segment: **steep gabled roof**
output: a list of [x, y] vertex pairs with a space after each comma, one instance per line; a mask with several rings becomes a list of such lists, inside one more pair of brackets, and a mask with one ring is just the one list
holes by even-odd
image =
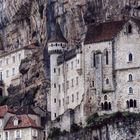
[[48, 43], [59, 42], [61, 42], [68, 43], [68, 42], [65, 37], [64, 37], [59, 24], [57, 22], [55, 26], [54, 28], [55, 28], [51, 35], [50, 40], [49, 38]]
[[112, 40], [115, 35], [117, 35], [117, 34], [121, 29], [125, 23], [125, 21], [112, 21], [110, 22], [104, 22], [102, 23], [89, 25], [88, 28], [84, 44], [89, 44], [99, 42], [105, 41], [109, 41]]
[[0, 118], [3, 118], [7, 112], [14, 114], [14, 111], [10, 109], [9, 109], [7, 105], [3, 105], [5, 106], [0, 106]]
[[10, 118], [7, 123], [4, 129], [5, 130], [15, 129], [26, 128], [32, 127], [33, 128], [41, 128], [41, 126], [38, 126], [35, 121], [36, 120], [34, 120], [30, 117], [27, 115], [17, 115], [16, 118], [17, 118], [19, 122], [18, 125], [14, 125], [14, 120], [15, 116], [10, 117]]

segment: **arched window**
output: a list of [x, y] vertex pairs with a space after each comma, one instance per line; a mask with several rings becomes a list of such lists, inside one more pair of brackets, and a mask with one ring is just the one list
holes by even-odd
[[104, 110], [108, 110], [108, 103], [106, 101], [104, 104]]
[[130, 106], [129, 103], [128, 99], [126, 103], [127, 103], [127, 108], [131, 107]]
[[129, 81], [132, 81], [133, 79], [132, 74], [129, 74]]
[[109, 101], [109, 110], [111, 110], [111, 103]]
[[131, 52], [129, 55], [129, 62], [132, 62], [133, 60], [133, 56]]
[[132, 25], [130, 23], [128, 26], [128, 33], [131, 34], [132, 32]]
[[107, 100], [107, 95], [105, 95], [104, 98], [104, 100]]
[[133, 88], [131, 86], [129, 89], [129, 94], [133, 94]]
[[134, 108], [138, 107], [137, 106], [136, 100], [134, 100]]
[[101, 105], [102, 110], [104, 110], [104, 104], [102, 102]]
[[106, 49], [106, 65], [110, 64], [109, 63], [108, 52], [108, 51]]
[[109, 79], [107, 77], [106, 82], [106, 84], [109, 84]]
[[130, 107], [134, 107], [133, 102], [132, 98], [131, 100], [130, 98]]

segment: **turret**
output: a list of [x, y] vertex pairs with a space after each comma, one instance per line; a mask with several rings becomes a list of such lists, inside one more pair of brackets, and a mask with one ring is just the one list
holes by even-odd
[[62, 54], [67, 45], [68, 42], [67, 41], [64, 37], [60, 28], [59, 24], [56, 24], [55, 29], [55, 30], [52, 35], [50, 39], [48, 41], [48, 51], [50, 55], [50, 66], [51, 72], [50, 70], [51, 78], [51, 119], [54, 120], [59, 114], [59, 104], [58, 102], [59, 98], [59, 94], [57, 94], [58, 92], [58, 84], [57, 86], [58, 80], [57, 82], [58, 78], [58, 69], [57, 60], [59, 55]]
[[48, 51], [50, 55], [53, 54], [58, 54], [62, 53], [64, 48], [66, 48], [67, 43], [68, 43], [66, 39], [65, 39], [63, 35], [60, 27], [58, 23], [57, 23], [55, 27], [55, 31], [53, 32], [51, 37], [48, 41]]

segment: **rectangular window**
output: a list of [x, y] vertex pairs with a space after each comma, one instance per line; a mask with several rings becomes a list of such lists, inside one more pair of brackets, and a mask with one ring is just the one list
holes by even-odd
[[2, 60], [0, 60], [0, 67], [2, 67]]
[[69, 104], [69, 96], [67, 96], [67, 104]]
[[37, 137], [38, 135], [38, 131], [34, 129], [33, 131], [32, 129], [32, 135], [33, 137]]
[[54, 103], [56, 103], [56, 97], [54, 100]]
[[56, 73], [56, 69], [54, 67], [54, 73]]
[[92, 87], [94, 87], [94, 81], [92, 81]]
[[6, 76], [8, 79], [9, 75], [9, 70], [6, 70]]
[[79, 81], [78, 77], [76, 77], [76, 85], [78, 85]]
[[67, 68], [66, 68], [68, 72], [69, 65], [67, 63]]
[[56, 113], [54, 113], [54, 117], [56, 118]]
[[64, 105], [64, 97], [63, 99], [63, 107]]
[[79, 92], [75, 93], [77, 94], [77, 101], [79, 98]]
[[2, 76], [2, 72], [0, 72], [0, 78], [1, 82], [3, 78]]
[[19, 54], [18, 56], [19, 62], [21, 59], [21, 54]]
[[73, 69], [73, 62], [71, 62], [71, 69]]
[[56, 88], [56, 84], [54, 84], [54, 88]]
[[9, 58], [6, 58], [6, 63], [8, 66], [9, 62]]
[[66, 84], [62, 83], [63, 91], [65, 91], [65, 85]]
[[71, 86], [73, 87], [74, 86], [73, 82], [74, 82], [73, 78], [71, 81]]
[[12, 68], [12, 74], [14, 77], [15, 73], [15, 68]]
[[15, 56], [12, 57], [12, 62], [15, 63]]
[[72, 93], [72, 102], [74, 102], [74, 95]]
[[9, 132], [5, 132], [5, 140], [9, 140]]
[[59, 87], [59, 94], [61, 91], [61, 85], [57, 86]]
[[67, 81], [67, 89], [69, 89], [69, 81]]
[[15, 138], [21, 138], [21, 130], [16, 130], [15, 133]]
[[61, 107], [61, 100], [59, 100], [59, 107]]
[[60, 67], [58, 70], [58, 74], [60, 77]]

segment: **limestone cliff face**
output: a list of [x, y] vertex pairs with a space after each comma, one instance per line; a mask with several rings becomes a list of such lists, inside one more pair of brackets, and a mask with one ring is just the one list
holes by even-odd
[[[2, 43], [5, 51], [9, 51], [16, 48], [25, 46], [30, 44], [34, 44], [35, 46], [40, 47], [40, 51], [36, 52], [30, 57], [23, 61], [20, 68], [21, 74], [21, 84], [17, 87], [10, 87], [9, 91], [11, 98], [7, 104], [12, 105], [13, 101], [18, 101], [14, 103], [16, 107], [18, 103], [19, 104], [24, 104], [24, 99], [28, 99], [26, 98], [33, 93], [37, 93], [31, 97], [31, 102], [33, 97], [34, 101], [41, 106], [44, 106], [46, 97], [44, 89], [49, 85], [42, 81], [44, 81], [46, 72], [44, 63], [49, 61], [48, 56], [47, 59], [43, 58], [43, 47], [45, 46], [48, 39], [51, 35], [51, 33], [54, 29], [55, 23], [59, 22], [62, 30], [70, 45], [70, 47], [73, 47], [77, 41], [83, 42], [85, 34], [87, 25], [98, 21], [110, 20], [114, 20], [122, 18], [126, 18], [131, 15], [132, 16], [140, 16], [140, 0], [11, 0], [13, 1], [5, 0], [0, 1], [0, 30]], [[34, 92], [30, 92], [32, 88]], [[49, 77], [49, 71], [47, 74]], [[48, 65], [47, 69], [50, 67]]]
[[23, 106], [28, 105], [38, 106], [44, 109], [48, 108], [47, 107], [47, 95], [49, 91], [50, 86], [50, 82], [48, 80], [45, 69], [46, 66], [44, 61], [45, 61], [43, 54], [43, 50], [41, 49], [37, 49], [32, 55], [22, 61], [19, 69], [21, 74], [20, 81], [20, 85], [14, 86], [11, 85], [8, 89], [9, 93], [9, 98], [6, 103], [8, 106], [13, 107], [16, 109]]
[[87, 25], [96, 21], [112, 20], [116, 20], [124, 18], [126, 18], [129, 16], [139, 16], [140, 12], [139, 13], [140, 1], [138, 0], [122, 0], [124, 1], [116, 0], [67, 0], [61, 0], [57, 1], [53, 0], [48, 0], [47, 9], [47, 27], [49, 32], [50, 30], [50, 26], [53, 31], [53, 22], [57, 21], [60, 23], [62, 30], [70, 44], [74, 44], [77, 40], [83, 41], [86, 30]]

